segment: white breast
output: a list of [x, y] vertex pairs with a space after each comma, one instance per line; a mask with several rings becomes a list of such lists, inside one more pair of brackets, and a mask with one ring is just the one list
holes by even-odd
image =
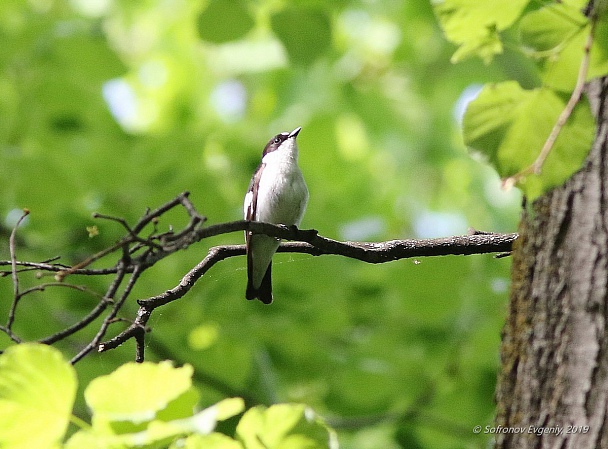
[[[261, 176], [258, 192], [256, 220], [285, 225], [299, 225], [304, 214], [309, 195], [305, 181], [292, 152], [280, 151], [275, 151], [265, 155], [263, 159], [265, 166]], [[295, 154], [297, 158], [297, 147]]]

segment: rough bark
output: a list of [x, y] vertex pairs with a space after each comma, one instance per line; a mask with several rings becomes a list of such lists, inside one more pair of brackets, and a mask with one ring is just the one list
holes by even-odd
[[502, 340], [501, 365], [496, 393], [497, 405], [496, 426], [489, 431], [496, 434], [495, 448], [608, 448], [608, 156], [608, 78], [591, 82], [588, 92], [598, 123], [596, 139], [583, 167], [564, 185], [545, 195], [524, 211], [519, 229], [520, 237], [514, 245], [510, 303]]

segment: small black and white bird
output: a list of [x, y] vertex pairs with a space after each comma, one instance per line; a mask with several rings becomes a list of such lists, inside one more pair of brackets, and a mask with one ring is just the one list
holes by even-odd
[[[309, 193], [301, 171], [298, 165], [298, 147], [296, 139], [302, 127], [298, 127], [292, 131], [278, 134], [269, 141], [263, 151], [262, 160], [251, 180], [244, 202], [244, 220], [264, 222], [289, 226], [299, 226], [307, 205]], [[267, 305], [273, 301], [271, 278], [272, 258], [280, 243], [280, 239], [250, 232], [246, 232], [247, 269], [248, 279], [246, 294], [248, 300], [257, 298]]]

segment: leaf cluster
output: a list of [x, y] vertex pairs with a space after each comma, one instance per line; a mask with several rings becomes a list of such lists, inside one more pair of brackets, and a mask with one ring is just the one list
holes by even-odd
[[589, 8], [585, 0], [567, 0], [562, 2], [494, 1], [472, 3], [460, 0], [448, 0], [436, 3], [435, 10], [447, 37], [460, 46], [451, 59], [455, 62], [473, 56], [480, 56], [487, 64], [509, 44], [536, 63], [538, 82], [533, 88], [524, 88], [514, 81], [487, 84], [469, 105], [464, 116], [463, 129], [465, 142], [471, 149], [484, 155], [508, 184], [516, 182], [531, 200], [562, 183], [580, 168], [591, 146], [596, 128], [589, 102], [581, 96], [584, 82], [608, 74], [608, 21], [605, 11], [598, 6]]
[[[78, 449], [83, 448], [125, 449], [132, 448], [181, 448], [252, 449], [285, 447], [329, 449], [336, 447], [334, 434], [314, 412], [302, 405], [281, 404], [269, 407], [257, 406], [244, 413], [244, 401], [239, 398], [225, 399], [202, 410], [196, 410], [200, 394], [192, 384], [193, 366], [174, 367], [171, 362], [151, 363], [127, 363], [108, 375], [96, 377], [84, 390], [84, 396], [91, 415], [91, 424], [71, 415], [77, 388], [77, 376], [73, 367], [52, 347], [36, 344], [23, 344], [10, 348], [0, 356], [0, 416], [2, 423], [0, 446], [13, 449], [46, 448]], [[241, 414], [232, 436], [217, 431], [218, 422], [227, 420]], [[68, 435], [68, 426], [71, 421], [79, 430]]]

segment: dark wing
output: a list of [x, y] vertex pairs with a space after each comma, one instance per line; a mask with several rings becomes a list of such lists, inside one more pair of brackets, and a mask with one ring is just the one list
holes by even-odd
[[259, 184], [263, 170], [265, 166], [265, 163], [260, 163], [251, 179], [250, 183], [248, 188], [247, 195], [251, 194], [251, 200], [245, 212], [245, 220], [250, 221], [255, 221], [255, 218], [257, 210], [257, 200], [259, 188]]
[[[251, 252], [249, 250], [252, 233], [246, 231], [247, 270], [248, 278], [246, 293], [247, 300], [258, 298], [266, 304], [270, 304], [272, 301], [271, 266], [270, 264], [259, 288], [255, 289], [252, 284], [253, 274], [253, 260]], [[257, 210], [257, 204], [259, 185], [260, 180], [265, 164], [261, 163], [256, 170], [254, 175], [251, 180], [248, 191], [248, 196], [251, 192], [251, 200], [245, 212], [245, 219], [249, 221], [255, 221]]]

